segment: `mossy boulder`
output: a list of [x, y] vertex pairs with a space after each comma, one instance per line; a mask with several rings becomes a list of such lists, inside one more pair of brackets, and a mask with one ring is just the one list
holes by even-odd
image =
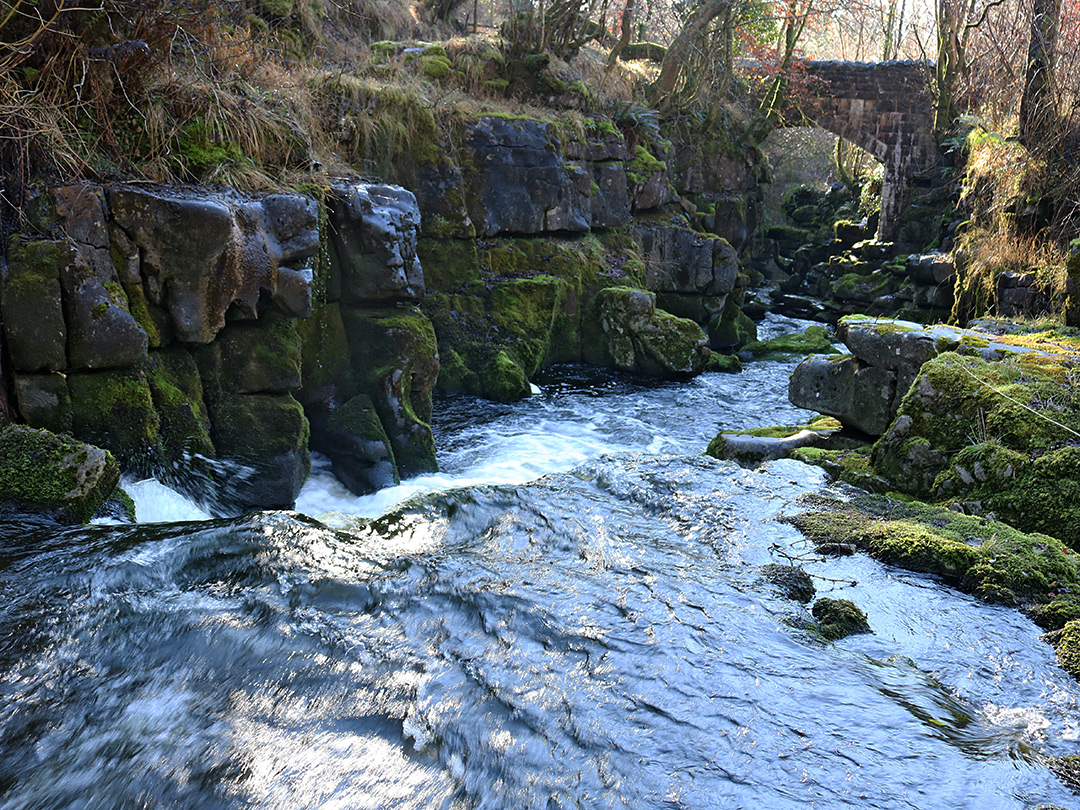
[[738, 305], [734, 296], [728, 296], [721, 312], [710, 320], [708, 328], [709, 345], [711, 349], [716, 350], [736, 352], [757, 339], [757, 328], [755, 322], [744, 313]]
[[655, 308], [655, 294], [646, 291], [624, 287], [612, 287], [601, 290], [596, 297], [597, 312], [606, 340], [607, 353], [611, 363], [621, 370], [652, 376], [678, 378], [688, 378], [698, 374], [703, 370], [709, 355], [705, 336], [700, 327], [692, 321], [676, 317]]
[[762, 576], [788, 598], [803, 603], [810, 602], [814, 597], [816, 590], [811, 577], [805, 570], [797, 566], [789, 565], [769, 564], [762, 567], [761, 572]]
[[365, 395], [357, 395], [333, 411], [323, 432], [312, 439], [313, 447], [329, 456], [335, 476], [354, 494], [363, 495], [400, 482], [392, 447], [371, 398]]
[[800, 448], [814, 448], [827, 444], [834, 433], [840, 429], [840, 424], [833, 418], [819, 417], [811, 423], [794, 426], [777, 426], [758, 428], [742, 431], [722, 431], [715, 436], [706, 450], [706, 454], [719, 459], [734, 460], [742, 464], [756, 464], [766, 461], [789, 457]]
[[74, 435], [83, 440], [107, 449], [114, 454], [124, 469], [144, 473], [151, 472], [160, 459], [161, 445], [160, 418], [156, 410], [146, 373], [140, 370], [119, 370], [69, 374], [67, 378], [72, 407]]
[[876, 469], [900, 490], [922, 497], [955, 493], [992, 502], [1023, 528], [1051, 530], [1075, 543], [1080, 542], [1076, 522], [1069, 519], [1080, 500], [1077, 462], [1080, 452], [1068, 445], [1080, 431], [1080, 391], [1066, 383], [1069, 367], [1059, 359], [1035, 353], [1017, 354], [1004, 361], [990, 362], [949, 352], [926, 363], [901, 404], [895, 420], [874, 448], [873, 462]]
[[78, 524], [88, 521], [115, 490], [120, 476], [120, 466], [109, 451], [77, 441], [71, 437], [53, 434], [47, 431], [12, 425], [0, 432], [0, 502], [6, 510], [39, 514], [64, 523]]
[[223, 501], [233, 503], [242, 508], [291, 508], [310, 469], [309, 442], [309, 425], [301, 405], [289, 394], [230, 394], [210, 402], [209, 408], [212, 424], [212, 438], [219, 457], [235, 462], [240, 467], [220, 483], [227, 491], [221, 496]]
[[806, 356], [812, 354], [830, 354], [834, 352], [833, 343], [834, 338], [826, 327], [813, 325], [808, 327], [801, 333], [790, 333], [763, 341], [753, 341], [746, 344], [739, 353], [744, 357], [749, 356], [756, 360], [765, 359], [780, 360]]
[[818, 631], [826, 640], [837, 640], [852, 635], [872, 632], [865, 613], [850, 600], [822, 597], [813, 604], [811, 611], [818, 624]]
[[433, 323], [415, 305], [398, 307], [367, 310], [352, 309], [342, 313], [355, 374], [362, 380], [361, 392], [370, 395], [390, 441], [400, 474], [406, 476], [438, 470], [429, 422], [431, 417], [431, 393], [439, 373], [439, 361]]
[[1080, 557], [1051, 536], [1035, 533], [1025, 533], [995, 520], [963, 514], [941, 507], [915, 502], [902, 502], [880, 495], [860, 495], [847, 502], [820, 498], [813, 510], [786, 517], [821, 551], [863, 550], [888, 563], [911, 570], [934, 574], [990, 602], [1030, 606], [1050, 603], [1058, 597], [1080, 592]]
[[510, 403], [528, 397], [531, 392], [529, 380], [522, 366], [505, 351], [497, 351], [480, 371], [480, 386], [485, 396], [498, 402]]

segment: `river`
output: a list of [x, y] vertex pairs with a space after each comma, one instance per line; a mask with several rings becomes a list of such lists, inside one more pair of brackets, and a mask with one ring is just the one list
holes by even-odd
[[[797, 421], [803, 416], [783, 396], [792, 363], [758, 361], [740, 375], [706, 374], [688, 383], [650, 383], [575, 369], [555, 370], [529, 401], [506, 407], [458, 396], [437, 402], [435, 426], [443, 471], [361, 499], [350, 496], [319, 462], [294, 511], [211, 519], [198, 506], [151, 481], [133, 485], [142, 523], [62, 530], [27, 523], [0, 525], [0, 806], [6, 810], [66, 808], [437, 808], [498, 810], [576, 808], [768, 808], [1032, 808], [1042, 803], [1077, 804], [1045, 766], [1045, 757], [1076, 752], [1080, 691], [1025, 617], [867, 558], [817, 559], [795, 529], [774, 519], [811, 493], [835, 492], [818, 469], [783, 460], [752, 471], [699, 455], [717, 429]], [[808, 629], [809, 609], [764, 582], [760, 566], [801, 557], [822, 595], [852, 599], [867, 613], [873, 633], [826, 644]]]

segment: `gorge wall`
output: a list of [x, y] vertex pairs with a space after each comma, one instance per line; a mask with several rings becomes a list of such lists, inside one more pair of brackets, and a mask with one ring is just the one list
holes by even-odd
[[571, 133], [554, 122], [525, 117], [477, 116], [419, 152], [395, 154], [390, 178], [405, 185], [336, 181], [316, 198], [300, 194], [253, 196], [205, 188], [63, 185], [42, 190], [10, 245], [0, 284], [4, 345], [3, 418], [65, 434], [112, 451], [128, 474], [219, 484], [222, 510], [291, 507], [310, 467], [309, 448], [328, 454], [338, 477], [354, 492], [366, 492], [437, 467], [429, 423], [435, 387], [509, 401], [529, 395], [531, 378], [552, 362], [587, 362], [655, 376], [684, 377], [701, 372], [709, 357], [707, 330], [715, 348], [729, 348], [743, 285], [736, 251], [754, 228], [755, 170], [753, 154], [702, 161], [685, 146], [639, 139], [601, 119]]

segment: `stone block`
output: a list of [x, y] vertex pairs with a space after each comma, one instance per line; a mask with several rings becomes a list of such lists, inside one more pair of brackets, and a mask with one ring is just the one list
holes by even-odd
[[45, 429], [55, 433], [71, 432], [72, 426], [72, 416], [71, 401], [65, 376], [58, 373], [50, 374], [14, 374], [14, 390], [17, 409], [22, 418], [30, 427]]
[[66, 347], [67, 331], [63, 311], [60, 279], [61, 271], [74, 261], [74, 247], [67, 241], [27, 241], [15, 236], [10, 243], [6, 270], [0, 278], [0, 306], [7, 343], [14, 369], [22, 372], [61, 371], [67, 367]]

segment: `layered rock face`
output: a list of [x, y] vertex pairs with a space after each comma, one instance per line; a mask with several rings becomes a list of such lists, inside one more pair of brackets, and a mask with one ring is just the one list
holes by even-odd
[[304, 347], [303, 387], [299, 394], [312, 424], [312, 447], [330, 456], [336, 476], [358, 495], [398, 482], [400, 477], [437, 470], [430, 425], [431, 393], [440, 370], [433, 326], [418, 306], [425, 296], [425, 279], [417, 251], [420, 215], [414, 194], [400, 187], [374, 184], [341, 184], [334, 186], [328, 199], [329, 221], [328, 257], [316, 314], [303, 325]]
[[311, 313], [311, 263], [319, 248], [316, 205], [305, 197], [281, 194], [252, 200], [235, 194], [82, 185], [57, 187], [47, 193], [52, 216], [40, 223], [40, 234], [13, 236], [0, 289], [0, 308], [10, 352], [14, 408], [28, 425], [66, 433], [111, 451], [127, 471], [140, 474], [198, 467], [202, 458], [234, 461], [233, 494], [239, 506], [290, 507], [308, 471], [307, 422], [292, 393], [299, 385], [299, 340], [294, 321]]
[[317, 202], [304, 196], [279, 194], [256, 198], [208, 191], [122, 187], [66, 186], [49, 191], [50, 217], [41, 223], [41, 235], [14, 237], [0, 288], [0, 303], [11, 360], [12, 410], [28, 425], [74, 436], [111, 451], [126, 471], [175, 481], [217, 479], [222, 509], [291, 507], [310, 468], [309, 444], [331, 456], [336, 474], [355, 492], [366, 492], [436, 467], [430, 427], [431, 393], [439, 370], [433, 325], [418, 309], [426, 287], [417, 251], [420, 214], [413, 194], [397, 186], [342, 183], [328, 196], [323, 239]]
[[[434, 323], [442, 365], [438, 387], [511, 402], [529, 394], [529, 382], [543, 367], [560, 362], [588, 362], [656, 376], [682, 376], [699, 372], [704, 359], [689, 354], [680, 341], [661, 337], [690, 331], [695, 345], [711, 320], [736, 317], [741, 289], [737, 255], [724, 233], [742, 242], [751, 226], [735, 213], [748, 207], [734, 204], [721, 216], [713, 203], [708, 217], [691, 217], [694, 204], [674, 205], [681, 198], [675, 182], [687, 192], [702, 192], [702, 171], [678, 175], [670, 170], [664, 151], [634, 143], [608, 121], [590, 120], [577, 132], [547, 121], [523, 117], [483, 116], [463, 123], [433, 165], [418, 173], [411, 161], [398, 159], [399, 175], [415, 175], [423, 229], [419, 246], [428, 292], [421, 306]], [[630, 353], [622, 337], [630, 321], [623, 317], [619, 329], [601, 327], [611, 323], [611, 296], [600, 292], [618, 287], [650, 291], [650, 313], [638, 326], [650, 324]], [[751, 188], [747, 162], [726, 168], [735, 188], [726, 197]]]

